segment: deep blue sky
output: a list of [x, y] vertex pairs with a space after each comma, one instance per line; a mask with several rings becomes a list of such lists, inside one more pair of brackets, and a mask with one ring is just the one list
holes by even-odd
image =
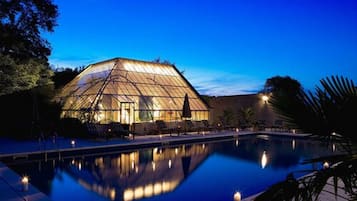
[[266, 79], [276, 75], [289, 76], [300, 81], [304, 88], [311, 89], [324, 77], [332, 75], [342, 75], [357, 81], [357, 0], [214, 0], [78, 0], [74, 1], [62, 0], [53, 0], [59, 7], [58, 25], [54, 33], [44, 34], [52, 46], [52, 54], [49, 62], [57, 67], [73, 67], [86, 65], [115, 57], [122, 57], [150, 61], [158, 57], [175, 63], [178, 68], [183, 71], [185, 76], [201, 94], [218, 95], [228, 95], [254, 93], [262, 88]]

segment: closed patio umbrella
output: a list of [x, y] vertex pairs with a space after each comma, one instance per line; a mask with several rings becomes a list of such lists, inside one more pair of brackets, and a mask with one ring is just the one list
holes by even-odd
[[188, 119], [190, 119], [192, 115], [191, 116], [191, 111], [189, 103], [189, 99], [187, 93], [185, 95], [183, 106], [182, 112], [182, 116], [181, 116], [184, 121], [183, 124], [184, 129], [184, 133], [186, 134], [188, 123], [187, 121], [191, 121]]
[[183, 106], [182, 113], [182, 117], [183, 119], [187, 119], [191, 118], [191, 111], [190, 107], [189, 100], [187, 93], [185, 95]]

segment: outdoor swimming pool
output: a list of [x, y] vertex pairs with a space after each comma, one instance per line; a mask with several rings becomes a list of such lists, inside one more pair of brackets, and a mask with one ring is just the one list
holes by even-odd
[[[191, 200], [220, 201], [225, 200], [232, 201], [234, 193], [239, 190], [244, 198], [264, 190], [269, 186], [284, 179], [288, 173], [295, 172], [299, 170], [309, 170], [321, 168], [322, 164], [310, 164], [304, 165], [300, 164], [303, 160], [330, 154], [338, 149], [336, 145], [323, 143], [302, 138], [280, 137], [264, 135], [252, 135], [250, 136], [241, 136], [235, 139], [216, 142], [170, 146], [170, 145], [148, 149], [140, 149], [132, 151], [93, 155], [80, 155], [67, 158], [32, 161], [7, 163], [7, 165], [20, 175], [28, 175], [32, 184], [50, 197], [53, 201], [74, 200], [118, 200], [122, 201], [139, 200], [152, 201], [165, 200], [172, 201]], [[301, 172], [293, 175], [299, 177], [305, 174]]]

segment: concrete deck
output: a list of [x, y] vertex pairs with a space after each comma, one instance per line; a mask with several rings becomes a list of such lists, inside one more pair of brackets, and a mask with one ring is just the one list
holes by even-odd
[[[317, 200], [318, 201], [348, 201], [350, 200], [349, 197], [344, 190], [344, 185], [342, 181], [340, 180], [338, 180], [337, 196], [335, 196], [335, 192], [334, 188], [333, 179], [331, 178], [327, 180], [327, 183], [320, 194]], [[255, 197], [256, 197], [261, 193], [257, 193], [259, 194], [253, 195], [242, 200], [243, 201], [254, 201]]]
[[3, 201], [50, 201], [50, 199], [43, 193], [29, 183], [28, 190], [26, 191], [22, 190], [24, 189], [21, 182], [21, 177], [2, 163], [0, 161], [0, 200]]
[[[55, 140], [51, 139], [44, 141], [30, 140], [32, 141], [17, 141], [9, 139], [0, 139], [0, 160], [15, 160], [19, 158], [42, 157], [54, 156], [59, 157], [66, 155], [81, 154], [81, 153], [96, 152], [112, 150], [117, 150], [136, 149], [146, 147], [165, 145], [172, 145], [184, 143], [192, 143], [196, 142], [229, 139], [246, 135], [257, 134], [256, 131], [241, 131], [237, 132], [233, 131], [220, 131], [216, 132], [206, 132], [196, 133], [198, 132], [177, 135], [175, 134], [135, 136], [135, 139], [122, 139], [96, 140], [74, 139], [59, 138]], [[25, 192], [22, 187], [21, 180], [21, 176], [17, 174], [2, 163], [0, 161], [0, 201], [22, 201], [26, 200], [31, 201], [45, 201], [50, 200], [47, 196], [30, 184], [29, 185], [29, 190]], [[263, 134], [288, 136], [303, 137], [307, 134], [298, 134], [278, 132], [270, 132], [260, 131], [259, 133]], [[70, 144], [73, 139], [76, 143], [74, 145]]]

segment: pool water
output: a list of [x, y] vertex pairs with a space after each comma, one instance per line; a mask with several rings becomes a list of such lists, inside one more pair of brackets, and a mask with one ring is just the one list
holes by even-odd
[[28, 175], [32, 184], [47, 195], [54, 201], [86, 200], [90, 201], [109, 200], [129, 201], [134, 200], [157, 201], [180, 201], [184, 200], [191, 201], [201, 200], [210, 201], [231, 201], [235, 192], [239, 191], [244, 198], [265, 190], [274, 183], [284, 180], [289, 173], [293, 172], [295, 177], [300, 177], [307, 173], [300, 170], [312, 170], [321, 168], [322, 164], [300, 164], [306, 159], [327, 155], [336, 150], [336, 146], [308, 139], [270, 136], [266, 135], [243, 136], [235, 139], [215, 142], [156, 147], [149, 149], [140, 149], [132, 151], [91, 155], [80, 155], [66, 158], [30, 161], [19, 163], [7, 163], [8, 166], [21, 175]]

